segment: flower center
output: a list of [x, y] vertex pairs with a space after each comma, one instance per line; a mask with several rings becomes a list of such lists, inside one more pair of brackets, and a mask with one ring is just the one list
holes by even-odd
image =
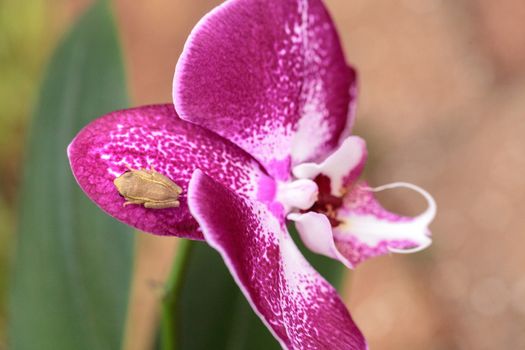
[[319, 190], [318, 198], [317, 200], [310, 209], [310, 211], [318, 212], [318, 213], [326, 215], [329, 220], [332, 227], [337, 227], [343, 222], [337, 219], [337, 211], [343, 204], [343, 200], [342, 196], [338, 197], [331, 194], [331, 182], [330, 178], [326, 175], [320, 174], [314, 180]]

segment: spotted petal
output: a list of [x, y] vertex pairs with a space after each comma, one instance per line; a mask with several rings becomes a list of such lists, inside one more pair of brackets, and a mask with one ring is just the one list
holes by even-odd
[[[203, 239], [197, 223], [191, 216], [187, 206], [187, 187], [194, 169], [199, 168], [222, 183], [243, 195], [257, 197], [271, 197], [274, 190], [273, 184], [257, 161], [240, 148], [212, 132], [178, 118], [172, 105], [156, 105], [113, 112], [91, 123], [80, 132], [68, 147], [68, 154], [73, 172], [80, 186], [93, 201], [109, 214], [124, 222], [141, 230], [160, 235], [172, 235], [197, 239]], [[126, 200], [120, 195], [113, 183], [114, 179], [130, 169], [153, 169], [167, 177], [181, 187], [183, 191], [179, 198], [180, 206], [162, 209], [147, 209], [141, 205], [123, 205]]]
[[[304, 259], [287, 233], [285, 225], [274, 217], [264, 204], [238, 195], [203, 173], [196, 170], [190, 183], [188, 200], [191, 212], [200, 224], [207, 242], [220, 253], [233, 276], [255, 311], [276, 338], [285, 349], [366, 349], [365, 341], [336, 292]], [[215, 205], [218, 200], [222, 205]]]
[[[432, 197], [425, 191], [415, 185], [404, 183], [396, 183], [372, 189], [368, 187], [364, 181], [355, 185], [353, 189], [344, 197], [344, 204], [337, 212], [337, 220], [341, 223], [333, 228], [327, 217], [321, 214], [310, 212], [303, 214], [294, 213], [287, 217], [296, 222], [296, 226], [302, 239], [309, 248], [316, 252], [338, 260], [350, 268], [370, 258], [390, 253], [411, 253], [426, 249], [431, 243], [429, 225], [436, 214], [436, 205]], [[415, 217], [400, 216], [384, 209], [374, 197], [374, 192], [394, 188], [407, 188], [418, 192], [426, 199], [428, 206], [423, 213]]]
[[347, 66], [334, 25], [321, 0], [228, 0], [205, 16], [192, 31], [177, 65], [173, 85], [173, 96], [176, 109], [182, 118], [206, 127], [229, 139], [256, 157], [275, 178], [284, 179], [288, 177], [290, 166], [303, 162], [322, 159], [337, 145], [345, 127], [352, 124], [356, 86], [355, 72]]

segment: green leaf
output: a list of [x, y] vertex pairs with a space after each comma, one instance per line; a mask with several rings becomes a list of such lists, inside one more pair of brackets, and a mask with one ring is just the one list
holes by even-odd
[[[187, 264], [184, 283], [177, 302], [178, 307], [178, 349], [185, 350], [206, 350], [210, 349], [221, 350], [277, 350], [281, 348], [277, 342], [255, 314], [231, 276], [219, 254], [204, 243], [195, 241]], [[290, 231], [309, 262], [333, 284], [337, 286], [341, 280], [343, 269], [341, 264], [318, 255], [306, 251], [298, 239], [294, 227], [289, 227]]]
[[92, 7], [70, 31], [52, 58], [42, 87], [32, 124], [26, 156], [20, 203], [17, 250], [13, 268], [10, 295], [10, 348], [26, 350], [97, 349], [116, 349], [120, 348], [126, 313], [132, 263], [133, 237], [132, 230], [103, 213], [80, 190], [71, 173], [66, 153], [67, 145], [81, 128], [98, 116], [127, 105], [124, 71], [113, 19], [104, 1]]

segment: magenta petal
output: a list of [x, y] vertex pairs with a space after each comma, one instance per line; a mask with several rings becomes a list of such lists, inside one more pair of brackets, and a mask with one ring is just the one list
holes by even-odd
[[336, 146], [345, 127], [351, 124], [354, 109], [349, 107], [354, 102], [356, 77], [354, 71], [347, 66], [334, 25], [321, 0], [228, 0], [203, 18], [192, 31], [176, 68], [173, 87], [173, 97], [176, 108], [182, 118], [206, 127], [229, 139], [256, 157], [274, 177], [281, 179], [289, 177], [289, 167], [304, 161], [316, 161], [323, 158]]
[[272, 215], [264, 204], [239, 196], [200, 171], [196, 171], [190, 183], [188, 200], [191, 212], [200, 224], [206, 241], [221, 254], [237, 283], [258, 315], [285, 349], [366, 349], [365, 341], [333, 287], [320, 276], [308, 263], [300, 253], [288, 234], [284, 225]]
[[[172, 105], [156, 105], [113, 112], [96, 120], [84, 128], [71, 143], [68, 149], [68, 153], [73, 173], [81, 187], [91, 199], [105, 211], [116, 218], [141, 230], [160, 235], [172, 235], [202, 240], [202, 234], [187, 207], [187, 187], [194, 169], [199, 168], [239, 193], [249, 196], [262, 196], [264, 191], [272, 191], [272, 182], [264, 172], [258, 162], [241, 149], [219, 136], [198, 126], [179, 119]], [[114, 179], [127, 171], [129, 166], [134, 169], [148, 169], [152, 167], [158, 172], [165, 175], [181, 187], [183, 191], [179, 199], [181, 204], [179, 208], [155, 209], [147, 209], [140, 205], [131, 205], [123, 206], [125, 200], [118, 192], [113, 183]], [[271, 198], [270, 193], [264, 196]]]

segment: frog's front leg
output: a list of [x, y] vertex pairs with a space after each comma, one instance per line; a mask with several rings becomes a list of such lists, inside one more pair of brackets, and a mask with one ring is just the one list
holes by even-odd
[[154, 202], [148, 202], [144, 203], [144, 207], [150, 209], [159, 209], [172, 208], [179, 207], [181, 203], [177, 200], [170, 200], [172, 201]]

